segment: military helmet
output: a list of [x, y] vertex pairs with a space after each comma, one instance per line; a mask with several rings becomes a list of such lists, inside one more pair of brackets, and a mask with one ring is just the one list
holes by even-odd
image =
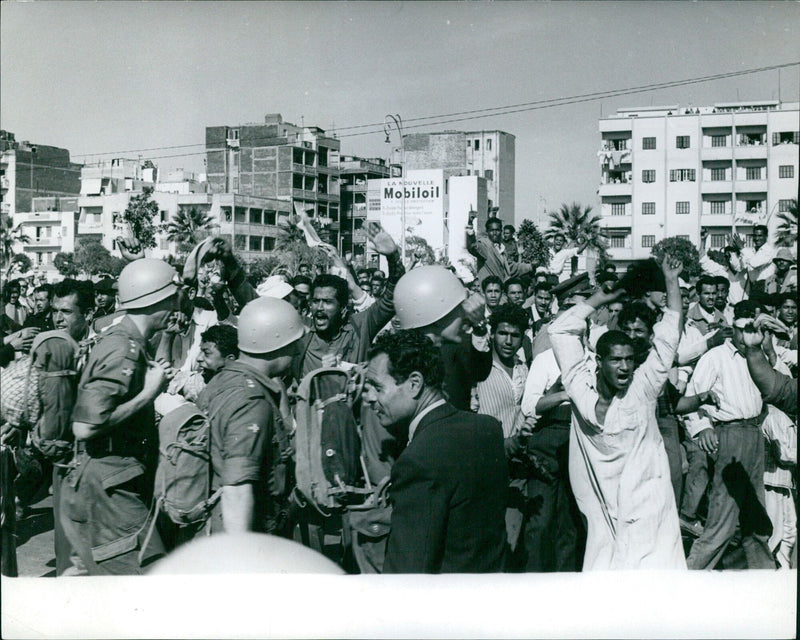
[[401, 277], [395, 288], [394, 297], [395, 311], [402, 329], [414, 329], [428, 326], [443, 318], [461, 304], [467, 297], [467, 292], [458, 277], [448, 269], [440, 265], [430, 265], [413, 269]]
[[257, 354], [270, 353], [288, 345], [300, 338], [304, 333], [304, 327], [300, 316], [291, 304], [283, 299], [268, 297], [260, 297], [248, 303], [241, 311], [238, 322], [238, 346], [241, 351]]
[[148, 258], [143, 258], [132, 262], [125, 266], [120, 275], [117, 283], [120, 306], [124, 310], [140, 309], [157, 303], [170, 297], [178, 291], [178, 286], [176, 282], [177, 274], [174, 268], [163, 260]]

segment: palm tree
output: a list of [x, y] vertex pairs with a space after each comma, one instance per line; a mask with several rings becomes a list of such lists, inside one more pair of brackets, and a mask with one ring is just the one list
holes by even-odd
[[559, 211], [550, 213], [550, 224], [544, 233], [546, 239], [551, 240], [558, 235], [563, 235], [568, 241], [578, 245], [586, 243], [587, 248], [592, 248], [603, 254], [607, 246], [606, 240], [599, 225], [600, 216], [592, 214], [592, 206], [587, 206], [582, 209], [578, 203], [574, 202], [570, 205], [562, 204]]
[[175, 218], [166, 225], [166, 231], [168, 239], [177, 243], [179, 252], [189, 252], [215, 225], [213, 218], [206, 212], [198, 210], [195, 206], [189, 209], [180, 208]]
[[8, 265], [14, 256], [14, 245], [17, 243], [30, 243], [30, 237], [23, 232], [21, 225], [14, 227], [13, 221], [9, 215], [3, 215], [0, 224], [0, 266], [4, 267]]
[[797, 244], [798, 236], [798, 199], [793, 199], [789, 205], [788, 211], [778, 213], [779, 222], [776, 228], [776, 245], [784, 247], [792, 247]]

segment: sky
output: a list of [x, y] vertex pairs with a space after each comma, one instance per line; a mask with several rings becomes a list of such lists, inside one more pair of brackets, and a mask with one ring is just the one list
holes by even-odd
[[[400, 114], [408, 132], [499, 129], [516, 135], [516, 222], [573, 201], [599, 208], [598, 118], [624, 107], [671, 104], [701, 106], [723, 101], [779, 99], [800, 101], [800, 66], [727, 79], [555, 107], [412, 128], [413, 119], [634, 87], [800, 61], [800, 2], [383, 2], [13, 2], [0, 2], [0, 125], [21, 140], [67, 148], [81, 162], [113, 157], [151, 157], [163, 169], [202, 171], [205, 126], [261, 122], [266, 113], [281, 113], [286, 121], [338, 131], [343, 155], [389, 157], [381, 124], [386, 114]], [[368, 130], [343, 128], [378, 123]]]

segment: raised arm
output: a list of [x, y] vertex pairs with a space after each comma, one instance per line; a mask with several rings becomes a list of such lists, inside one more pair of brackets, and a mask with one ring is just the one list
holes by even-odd
[[773, 369], [761, 347], [764, 340], [763, 328], [755, 325], [752, 330], [745, 330], [743, 335], [746, 346], [746, 359], [749, 372], [755, 384], [761, 393], [765, 402], [776, 406], [786, 413], [797, 414], [797, 380], [781, 374]]

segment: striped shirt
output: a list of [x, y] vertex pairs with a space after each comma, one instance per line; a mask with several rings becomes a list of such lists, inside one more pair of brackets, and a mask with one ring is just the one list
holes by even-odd
[[519, 429], [524, 419], [520, 410], [520, 406], [528, 373], [528, 368], [517, 354], [511, 377], [498, 360], [493, 360], [492, 369], [488, 378], [476, 384], [477, 392], [477, 413], [493, 416], [501, 422], [505, 439], [514, 435]]
[[[736, 348], [730, 340], [726, 340], [723, 344], [710, 350], [699, 359], [684, 395], [693, 396], [712, 389], [720, 399], [720, 408], [705, 405], [704, 410], [714, 422], [726, 422], [753, 418], [759, 415], [763, 406], [761, 394], [750, 376], [745, 358]], [[696, 418], [697, 414], [692, 414], [687, 421], [687, 430], [692, 437], [710, 425], [706, 422]]]

